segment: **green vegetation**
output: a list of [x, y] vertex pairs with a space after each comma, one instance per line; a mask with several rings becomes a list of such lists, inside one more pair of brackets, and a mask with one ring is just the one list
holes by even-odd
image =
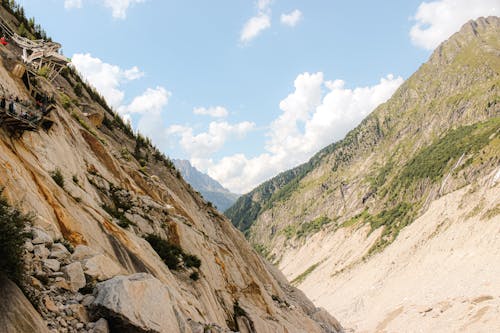
[[268, 258], [269, 254], [270, 256], [270, 251], [265, 245], [257, 243], [253, 244], [253, 246], [256, 252], [257, 252], [264, 258]]
[[370, 216], [367, 209], [364, 210], [364, 211], [358, 214], [346, 221], [340, 226], [344, 228], [345, 228], [356, 225], [360, 222], [362, 221], [366, 221]]
[[[201, 265], [201, 260], [197, 256], [190, 254], [185, 253], [179, 246], [171, 243], [164, 239], [159, 236], [153, 234], [149, 234], [145, 238], [167, 266], [172, 270], [177, 270], [181, 268], [181, 262], [183, 262], [184, 267], [188, 268], [193, 267], [199, 269]], [[196, 279], [189, 276], [194, 280]]]
[[29, 236], [29, 233], [25, 232], [26, 225], [30, 222], [32, 217], [29, 215], [25, 215], [15, 208], [10, 206], [2, 194], [3, 190], [0, 190], [0, 271], [6, 274], [11, 279], [19, 283], [23, 277], [23, 267], [24, 263], [23, 254], [24, 250], [23, 247], [26, 240]]
[[304, 281], [308, 275], [314, 271], [320, 264], [322, 262], [317, 262], [319, 263], [314, 264], [307, 269], [293, 280], [291, 282], [292, 285], [298, 285]]
[[81, 97], [83, 96], [83, 86], [81, 82], [77, 82], [73, 87], [73, 90], [76, 96]]
[[104, 203], [101, 207], [110, 215], [118, 220], [117, 224], [121, 227], [125, 229], [132, 225], [137, 225], [131, 221], [127, 218], [126, 217], [123, 211], [120, 211], [114, 207], [109, 206], [105, 204]]
[[[357, 150], [362, 149], [367, 149], [376, 143], [382, 135], [379, 123], [377, 117], [369, 116], [359, 126], [348, 133], [345, 139], [332, 144], [326, 147], [316, 154], [307, 162], [293, 169], [284, 172], [264, 183], [249, 193], [240, 197], [232, 207], [225, 211], [225, 215], [229, 218], [236, 227], [246, 234], [253, 223], [262, 212], [272, 207], [277, 203], [287, 200], [298, 189], [301, 182], [310, 172], [316, 168], [327, 158], [334, 157], [335, 170], [341, 166], [347, 164], [352, 158]], [[364, 132], [369, 133], [374, 133], [373, 140], [368, 144], [362, 144], [359, 138]]]
[[200, 268], [201, 264], [201, 261], [197, 256], [189, 254], [185, 254], [184, 257], [184, 262], [185, 266], [189, 268], [192, 267], [196, 268]]
[[59, 97], [60, 97], [60, 102], [64, 109], [69, 110], [72, 104], [70, 97], [63, 93], [61, 93]]
[[297, 236], [300, 237], [305, 237], [308, 235], [313, 234], [317, 232], [322, 229], [322, 227], [331, 223], [332, 221], [331, 219], [325, 216], [320, 216], [312, 221], [305, 223], [301, 224], [300, 228], [297, 231]]
[[79, 181], [77, 176], [76, 174], [72, 176], [72, 180], [75, 185], [79, 185]]
[[55, 183], [61, 187], [62, 188], [64, 188], [64, 178], [59, 168], [57, 168], [49, 174], [51, 175], [51, 176]]
[[190, 279], [194, 281], [195, 281], [199, 280], [199, 276], [200, 277], [198, 272], [196, 271], [194, 272], [192, 272], [189, 276]]
[[40, 68], [37, 74], [42, 77], [47, 77], [49, 72], [49, 68], [46, 66], [44, 66]]
[[428, 179], [434, 182], [442, 178], [445, 174], [446, 169], [451, 167], [449, 162], [455, 162], [463, 154], [467, 155], [472, 153], [476, 153], [489, 143], [491, 135], [498, 131], [500, 127], [500, 118], [494, 118], [489, 121], [468, 126], [464, 126], [450, 131], [431, 145], [420, 150], [405, 166], [397, 178], [395, 183], [391, 186], [393, 194], [402, 190], [412, 190], [418, 180], [424, 179]]

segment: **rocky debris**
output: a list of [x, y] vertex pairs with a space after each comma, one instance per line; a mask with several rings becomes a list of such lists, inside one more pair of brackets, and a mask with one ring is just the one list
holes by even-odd
[[45, 267], [55, 272], [59, 271], [61, 265], [59, 261], [55, 259], [46, 259], [42, 261], [44, 266]]
[[86, 285], [86, 280], [84, 274], [84, 272], [82, 266], [79, 262], [74, 262], [64, 267], [63, 270], [70, 286], [71, 290], [76, 292], [77, 291], [82, 288]]
[[173, 303], [168, 288], [156, 278], [149, 274], [143, 273], [139, 273], [128, 276], [117, 276], [105, 282], [98, 283], [96, 287], [97, 291], [96, 298], [93, 305], [98, 309], [98, 313], [105, 313], [107, 318], [113, 318], [117, 327], [111, 327], [112, 330], [127, 329], [132, 329], [136, 332], [154, 332], [163, 333], [180, 331], [179, 318], [176, 316]]
[[43, 245], [38, 245], [34, 246], [34, 255], [39, 258], [42, 259], [47, 259], [50, 254], [50, 251], [42, 244]]
[[59, 243], [56, 243], [52, 245], [51, 250], [48, 258], [62, 260], [66, 259], [71, 256], [71, 254], [68, 250], [63, 244]]
[[[62, 243], [54, 243], [45, 231], [39, 228], [33, 228], [29, 230], [35, 239], [25, 242], [25, 258], [28, 277], [26, 289], [33, 303], [36, 304], [43, 319], [46, 323], [45, 328], [32, 329], [27, 328], [23, 330], [17, 330], [8, 325], [8, 329], [1, 328], [4, 324], [0, 320], [0, 332], [48, 332], [47, 325], [52, 333], [109, 333], [107, 321], [101, 317], [96, 323], [90, 321], [89, 308], [95, 300], [95, 296], [82, 294], [78, 291], [86, 286], [87, 282], [91, 282], [98, 277], [102, 279], [117, 270], [117, 265], [108, 258], [107, 260], [86, 246], [77, 246], [76, 255], [72, 255]], [[90, 261], [90, 270], [89, 281], [87, 281], [83, 269], [82, 264], [79, 260]], [[28, 312], [26, 322], [31, 315]]]
[[49, 245], [49, 246], [53, 244], [53, 241], [51, 236], [47, 233], [39, 228], [35, 228], [37, 227], [31, 229], [33, 236], [31, 243], [36, 245], [40, 244]]
[[108, 257], [102, 254], [99, 254], [91, 258], [83, 261], [83, 267], [85, 274], [98, 281], [104, 281], [109, 279], [121, 273], [122, 273], [122, 268], [112, 260]]

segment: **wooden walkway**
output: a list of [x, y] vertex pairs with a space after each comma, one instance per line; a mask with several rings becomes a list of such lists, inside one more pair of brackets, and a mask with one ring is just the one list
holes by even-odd
[[[25, 131], [36, 131], [40, 122], [42, 118], [41, 114], [36, 113], [39, 117], [37, 121], [30, 121], [20, 116], [20, 114], [16, 112], [15, 114], [10, 113], [7, 108], [0, 108], [0, 125], [12, 131], [21, 133]], [[28, 111], [33, 112], [33, 111], [19, 104], [15, 105], [16, 110], [22, 110], [26, 112]]]

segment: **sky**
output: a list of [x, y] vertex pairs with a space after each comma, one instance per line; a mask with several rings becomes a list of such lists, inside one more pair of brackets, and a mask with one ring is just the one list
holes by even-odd
[[500, 15], [500, 0], [386, 0], [382, 1], [328, 0], [83, 0], [18, 0], [29, 17], [34, 17], [52, 39], [62, 44], [64, 54], [72, 59], [72, 64], [86, 80], [98, 89], [115, 111], [132, 123], [133, 128], [148, 136], [169, 157], [187, 159], [199, 170], [208, 174], [234, 193], [246, 193], [262, 182], [286, 170], [305, 162], [323, 147], [340, 139], [380, 104], [389, 99], [396, 89], [429, 58], [432, 50], [458, 30], [467, 21], [481, 16]]

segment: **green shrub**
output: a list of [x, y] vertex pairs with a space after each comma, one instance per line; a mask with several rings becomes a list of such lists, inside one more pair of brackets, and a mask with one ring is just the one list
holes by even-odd
[[49, 73], [49, 68], [45, 66], [44, 66], [40, 68], [37, 74], [42, 77], [47, 77]]
[[195, 272], [192, 272], [189, 277], [191, 280], [195, 281], [199, 280], [199, 274], [196, 270]]
[[69, 110], [70, 106], [71, 108], [72, 103], [71, 99], [66, 94], [62, 93], [60, 95], [60, 100], [62, 105], [64, 109]]
[[184, 256], [184, 263], [186, 267], [191, 267], [200, 268], [201, 264], [201, 261], [197, 256], [189, 254]]
[[149, 234], [146, 239], [164, 262], [168, 267], [168, 268], [172, 270], [176, 270], [180, 268], [180, 263], [183, 252], [180, 247], [169, 242], [156, 235]]
[[310, 234], [312, 234], [318, 232], [324, 226], [332, 222], [333, 221], [329, 218], [325, 216], [320, 216], [312, 221], [305, 223], [303, 223], [300, 227], [297, 232], [297, 236], [300, 237], [304, 237]]
[[23, 246], [29, 235], [25, 230], [26, 225], [30, 221], [32, 217], [24, 214], [15, 208], [10, 206], [2, 195], [2, 190], [0, 190], [0, 271], [4, 273], [10, 278], [18, 283], [22, 280], [23, 274]]
[[189, 267], [194, 267], [198, 269], [201, 265], [201, 260], [197, 256], [190, 254], [185, 253], [180, 247], [167, 241], [159, 236], [153, 234], [149, 234], [145, 238], [150, 244], [167, 266], [172, 270], [176, 270], [181, 268], [181, 261], [185, 262], [184, 263], [184, 267], [191, 268]]
[[75, 92], [76, 96], [81, 97], [83, 96], [83, 87], [81, 83], [79, 82], [77, 83], [73, 86], [74, 94]]
[[56, 184], [60, 186], [62, 188], [64, 188], [64, 178], [59, 168], [55, 168], [57, 169], [55, 170], [50, 173], [52, 178]]

